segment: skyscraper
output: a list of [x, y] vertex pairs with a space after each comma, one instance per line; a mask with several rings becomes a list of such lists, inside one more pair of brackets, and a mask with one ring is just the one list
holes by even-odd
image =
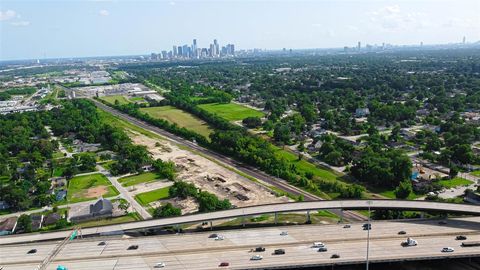
[[198, 58], [197, 47], [197, 40], [195, 39], [193, 39], [192, 50], [192, 56], [196, 58]]
[[177, 46], [174, 45], [173, 48], [172, 53], [174, 58], [177, 57]]
[[361, 49], [361, 43], [362, 42], [358, 41], [357, 48], [358, 51], [362, 50]]
[[466, 42], [466, 37], [464, 35], [463, 38], [462, 43], [465, 44]]
[[217, 39], [214, 39], [214, 51], [213, 56], [215, 57], [219, 56], [220, 52], [219, 43], [218, 45]]

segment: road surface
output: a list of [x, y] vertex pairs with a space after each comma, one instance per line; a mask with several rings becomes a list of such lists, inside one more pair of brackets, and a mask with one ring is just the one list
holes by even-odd
[[[210, 232], [130, 238], [126, 239], [111, 237], [85, 239], [69, 242], [60, 252], [47, 269], [54, 269], [59, 264], [75, 270], [93, 269], [99, 270], [140, 269], [152, 269], [157, 262], [165, 262], [165, 269], [217, 269], [220, 262], [229, 262], [231, 269], [257, 268], [308, 265], [326, 265], [334, 263], [360, 263], [365, 260], [367, 232], [362, 229], [361, 223], [353, 223], [350, 228], [343, 228], [343, 225], [305, 225], [222, 231], [214, 231], [225, 238], [222, 242], [209, 238]], [[435, 220], [373, 222], [370, 237], [370, 261], [377, 261], [420, 259], [432, 259], [437, 257], [476, 256], [480, 255], [480, 247], [460, 248], [461, 241], [455, 240], [456, 235], [466, 235], [469, 241], [480, 241], [479, 217], [448, 220], [448, 224], [441, 225]], [[4, 270], [32, 269], [53, 250], [58, 242], [47, 242], [43, 243], [0, 246], [0, 265], [4, 266]], [[410, 236], [419, 242], [417, 247], [401, 247], [400, 243]], [[328, 252], [318, 252], [316, 248], [312, 248], [312, 242], [325, 242]], [[448, 246], [453, 247], [456, 251], [452, 253], [442, 253], [441, 249]], [[286, 255], [273, 255], [273, 250], [281, 248], [286, 251]], [[260, 261], [249, 260], [253, 254], [261, 254], [264, 258]], [[266, 251], [257, 253], [250, 250], [258, 246], [266, 247]], [[32, 248], [38, 249], [36, 254], [25, 255]], [[138, 245], [138, 250], [126, 250], [131, 245]], [[340, 259], [330, 259], [331, 254], [340, 254]], [[406, 231], [407, 235], [397, 235], [400, 230]], [[105, 241], [107, 245], [99, 246], [99, 241]], [[287, 231], [289, 235], [281, 235], [281, 231]]]

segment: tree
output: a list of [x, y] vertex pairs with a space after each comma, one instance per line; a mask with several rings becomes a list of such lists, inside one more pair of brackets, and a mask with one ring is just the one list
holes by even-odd
[[23, 214], [18, 218], [17, 222], [17, 226], [18, 230], [23, 232], [28, 233], [32, 231], [32, 220], [30, 216], [28, 215]]
[[409, 181], [411, 180], [405, 180], [401, 182], [400, 182], [399, 186], [394, 191], [396, 198], [402, 199], [406, 199], [412, 192], [413, 191], [411, 182]]
[[158, 207], [154, 210], [153, 217], [156, 218], [167, 217], [180, 216], [181, 214], [181, 209], [179, 208], [174, 207], [171, 203], [167, 203], [163, 205], [159, 207]]
[[181, 181], [177, 181], [170, 187], [169, 192], [169, 196], [172, 197], [178, 197], [182, 199], [185, 199], [189, 197], [196, 197], [198, 192], [196, 187], [193, 184]]
[[454, 166], [452, 166], [449, 171], [449, 175], [450, 179], [452, 179], [456, 177], [458, 175], [459, 171], [458, 167]]
[[274, 129], [274, 138], [277, 142], [281, 142], [285, 144], [288, 144], [290, 141], [290, 129], [287, 124], [280, 123], [276, 125]]
[[251, 128], [256, 128], [262, 125], [262, 122], [260, 118], [258, 117], [248, 117], [244, 119], [243, 118], [242, 122], [246, 127]]

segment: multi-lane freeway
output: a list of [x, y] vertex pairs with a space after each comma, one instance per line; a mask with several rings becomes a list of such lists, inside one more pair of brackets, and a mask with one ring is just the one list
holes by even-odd
[[[424, 211], [443, 211], [453, 213], [463, 213], [473, 215], [480, 215], [480, 205], [473, 205], [449, 203], [443, 203], [428, 201], [386, 200], [334, 200], [332, 201], [316, 201], [289, 203], [282, 203], [245, 207], [213, 212], [150, 220], [149, 220], [97, 227], [87, 228], [82, 230], [83, 235], [95, 235], [116, 232], [121, 232], [185, 224], [194, 224], [206, 221], [221, 220], [234, 218], [286, 212], [303, 212], [330, 209], [371, 209], [373, 210], [386, 209]], [[52, 240], [65, 238], [69, 235], [69, 231], [58, 231], [49, 233], [35, 233], [0, 237], [0, 245], [26, 242]]]
[[[154, 269], [154, 265], [161, 262], [166, 264], [165, 269], [218, 269], [221, 262], [229, 262], [229, 269], [238, 269], [278, 267], [290, 267], [310, 265], [328, 265], [334, 263], [361, 263], [365, 260], [367, 232], [362, 229], [362, 223], [353, 223], [350, 228], [344, 228], [344, 224], [332, 225], [314, 225], [288, 226], [228, 231], [220, 231], [131, 238], [109, 237], [98, 237], [72, 241], [62, 248], [54, 260], [47, 269], [54, 269], [59, 264], [75, 270], [91, 269], [100, 270], [136, 269]], [[373, 222], [370, 237], [370, 261], [376, 262], [476, 256], [480, 255], [480, 247], [461, 248], [461, 241], [454, 239], [458, 235], [464, 235], [471, 241], [480, 241], [479, 217], [447, 220], [447, 224], [439, 224], [438, 220]], [[22, 269], [33, 269], [55, 248], [58, 242], [48, 242], [0, 246], [0, 264], [5, 270]], [[418, 241], [418, 246], [404, 247], [400, 245], [409, 236]], [[324, 242], [328, 250], [321, 253], [311, 245], [316, 241]], [[224, 240], [216, 240], [209, 237], [212, 232], [224, 236]], [[440, 252], [443, 247], [453, 247], [456, 251], [449, 253]], [[260, 246], [265, 247], [266, 252], [252, 252], [251, 249]], [[263, 259], [258, 261], [249, 260], [255, 254], [263, 255]], [[284, 249], [286, 254], [282, 255], [272, 254], [275, 249]], [[127, 250], [130, 245], [139, 245], [137, 250]], [[33, 248], [38, 249], [35, 254], [26, 254]], [[331, 259], [332, 254], [338, 254], [341, 258]], [[399, 235], [398, 231], [405, 231], [406, 235]], [[99, 245], [100, 241], [105, 241], [105, 245]], [[281, 235], [286, 231], [288, 235]]]
[[[296, 196], [303, 195], [305, 201], [321, 200], [322, 198], [302, 190], [289, 184], [285, 180], [267, 174], [255, 168], [218, 153], [202, 147], [195, 143], [180, 137], [154, 126], [114, 109], [96, 100], [92, 99], [96, 106], [123, 120], [124, 120], [138, 126], [151, 132], [159, 134], [177, 144], [184, 145], [202, 154], [203, 155], [215, 160], [244, 173], [287, 192]], [[341, 212], [337, 210], [333, 210], [334, 213], [338, 215], [342, 215], [344, 219], [361, 221], [362, 220], [366, 220], [366, 217], [358, 213], [350, 211]]]

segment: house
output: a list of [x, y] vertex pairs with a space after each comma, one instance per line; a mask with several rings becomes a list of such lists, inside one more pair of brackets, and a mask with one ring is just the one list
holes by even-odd
[[3, 235], [13, 234], [15, 231], [17, 223], [17, 217], [10, 217], [0, 222], [0, 236]]
[[10, 206], [7, 202], [3, 201], [0, 201], [0, 210], [2, 210], [9, 209], [10, 207]]
[[87, 206], [72, 207], [70, 211], [70, 220], [74, 222], [84, 221], [106, 217], [111, 217], [113, 214], [113, 204], [107, 199], [101, 198], [96, 202]]
[[56, 223], [56, 222], [62, 218], [59, 213], [50, 213], [44, 218], [43, 225], [46, 226], [52, 225]]
[[54, 188], [66, 186], [67, 182], [65, 177], [55, 177], [50, 179], [51, 183], [51, 187]]
[[65, 199], [67, 194], [67, 191], [62, 189], [63, 190], [58, 190], [55, 195], [56, 196], [56, 200], [59, 201], [61, 201]]
[[365, 117], [369, 115], [370, 113], [369, 109], [367, 108], [357, 108], [355, 112], [355, 116], [359, 118], [361, 117]]

